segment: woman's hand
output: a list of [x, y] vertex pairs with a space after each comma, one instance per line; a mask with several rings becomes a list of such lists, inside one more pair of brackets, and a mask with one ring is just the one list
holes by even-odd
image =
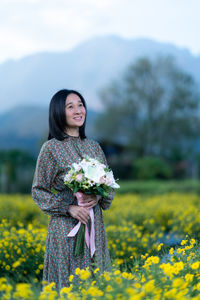
[[81, 223], [86, 224], [87, 224], [87, 223], [90, 218], [89, 210], [86, 208], [81, 206], [73, 205], [69, 205], [68, 213], [73, 217], [79, 220]]
[[84, 201], [83, 207], [89, 209], [97, 205], [98, 201], [98, 199], [97, 195], [93, 194], [87, 195], [89, 194], [84, 194], [83, 202]]
[[97, 205], [100, 196], [93, 194], [87, 195], [89, 194], [84, 194], [82, 206], [74, 205], [69, 205], [68, 213], [73, 217], [77, 219], [83, 223], [84, 224], [86, 224], [90, 218], [89, 209]]

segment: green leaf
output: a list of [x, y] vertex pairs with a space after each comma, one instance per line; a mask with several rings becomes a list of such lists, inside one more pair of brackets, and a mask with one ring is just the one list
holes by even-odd
[[85, 224], [81, 223], [81, 225], [77, 234], [76, 239], [75, 245], [74, 256], [84, 255], [84, 248], [85, 232]]
[[74, 193], [78, 192], [79, 191], [79, 187], [75, 187], [74, 189]]

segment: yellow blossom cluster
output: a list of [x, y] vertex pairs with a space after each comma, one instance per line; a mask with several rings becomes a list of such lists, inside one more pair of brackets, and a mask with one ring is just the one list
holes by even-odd
[[32, 224], [29, 224], [26, 229], [19, 221], [18, 228], [12, 226], [4, 218], [0, 224], [0, 232], [1, 230], [0, 239], [0, 270], [1, 274], [5, 274], [7, 276], [12, 276], [16, 280], [20, 280], [28, 275], [32, 275], [39, 279], [41, 277], [41, 273], [43, 269], [43, 258], [45, 247], [46, 228], [34, 228]]
[[[0, 205], [2, 216], [0, 224], [0, 271], [1, 275], [0, 282], [0, 299], [6, 300], [13, 299], [33, 299], [46, 300], [83, 299], [88, 300], [101, 299], [155, 299], [159, 300], [166, 299], [200, 299], [200, 254], [199, 250], [200, 230], [200, 196], [193, 194], [183, 194], [171, 193], [162, 195], [146, 196], [129, 194], [116, 196], [110, 209], [103, 212], [105, 221], [107, 238], [113, 267], [113, 271], [101, 273], [99, 268], [93, 269], [81, 269], [77, 268], [75, 274], [69, 275], [69, 286], [63, 287], [59, 292], [56, 288], [55, 283], [43, 283], [43, 289], [41, 283], [45, 244], [47, 217], [35, 205], [30, 196], [12, 195], [0, 195]], [[27, 282], [27, 277], [33, 277], [32, 281]], [[77, 286], [77, 277], [79, 280]]]
[[[33, 285], [25, 283], [19, 283], [14, 287], [4, 278], [0, 278], [0, 293], [1, 299], [7, 300], [16, 299], [63, 300], [68, 299], [77, 300], [111, 299], [128, 299], [132, 300], [137, 299], [143, 300], [148, 299], [159, 299], [157, 300], [168, 299], [187, 300], [191, 299], [198, 300], [200, 293], [200, 257], [199, 248], [200, 244], [194, 239], [188, 239], [186, 243], [183, 242], [179, 247], [175, 247], [171, 255], [168, 250], [167, 255], [173, 257], [173, 261], [168, 257], [164, 263], [158, 256], [146, 256], [140, 261], [140, 265], [136, 264], [132, 266], [131, 272], [125, 271], [121, 271], [113, 266], [112, 272], [107, 272], [99, 273], [99, 267], [93, 270], [88, 267], [84, 269], [77, 268], [74, 275], [69, 276], [70, 285], [67, 287], [63, 287], [59, 292], [56, 288], [54, 282], [43, 282], [43, 287], [42, 291], [36, 291]], [[183, 251], [177, 251], [189, 245], [193, 245], [187, 251], [183, 256]], [[81, 278], [76, 285], [75, 276]], [[186, 256], [190, 256], [193, 252], [191, 259], [187, 261]], [[94, 281], [93, 275], [96, 276]]]

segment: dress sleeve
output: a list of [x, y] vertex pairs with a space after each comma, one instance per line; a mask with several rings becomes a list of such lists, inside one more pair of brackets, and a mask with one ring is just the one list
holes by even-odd
[[[112, 188], [107, 197], [101, 197], [99, 201], [98, 202], [102, 209], [105, 210], [109, 209], [114, 198], [115, 192], [113, 188]], [[107, 160], [105, 155], [99, 143], [96, 140], [97, 150], [98, 158], [100, 159], [102, 163], [104, 163], [107, 167], [108, 165]]]
[[62, 215], [69, 216], [68, 210], [70, 203], [66, 200], [68, 194], [66, 190], [59, 192], [55, 195], [51, 190], [52, 184], [57, 173], [58, 169], [58, 165], [49, 146], [47, 142], [43, 144], [37, 159], [35, 172], [34, 175], [32, 187], [32, 197], [37, 206], [46, 214], [55, 216]]

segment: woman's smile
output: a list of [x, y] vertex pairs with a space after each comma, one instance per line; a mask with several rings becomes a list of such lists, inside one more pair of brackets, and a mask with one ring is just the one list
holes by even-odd
[[74, 117], [74, 119], [79, 121], [82, 120], [82, 116], [78, 116], [80, 117]]

